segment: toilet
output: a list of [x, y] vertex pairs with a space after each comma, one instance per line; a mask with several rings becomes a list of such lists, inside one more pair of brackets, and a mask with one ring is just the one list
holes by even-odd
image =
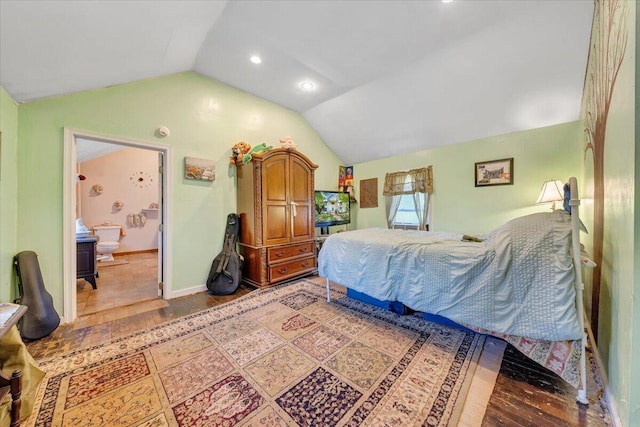
[[98, 244], [97, 242], [98, 261], [114, 261], [113, 252], [118, 249], [121, 232], [121, 226], [117, 225], [105, 225], [101, 226], [94, 226], [93, 229], [94, 234], [99, 237]]

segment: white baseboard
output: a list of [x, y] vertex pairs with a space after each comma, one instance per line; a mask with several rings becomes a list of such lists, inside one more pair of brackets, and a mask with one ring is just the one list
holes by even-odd
[[206, 284], [203, 284], [184, 289], [176, 290], [171, 292], [170, 295], [166, 296], [167, 299], [171, 299], [175, 298], [189, 295], [205, 291], [207, 291], [207, 289]]
[[605, 388], [605, 399], [609, 409], [611, 413], [611, 418], [612, 426], [617, 427], [622, 427], [624, 426], [621, 419], [619, 410], [617, 402], [615, 398], [612, 394], [608, 385]]
[[624, 427], [620, 414], [618, 405], [614, 395], [611, 392], [608, 382], [608, 378], [596, 343], [589, 322], [585, 321], [585, 325], [592, 349], [597, 370], [603, 383], [605, 401], [610, 412], [612, 426], [617, 427]]

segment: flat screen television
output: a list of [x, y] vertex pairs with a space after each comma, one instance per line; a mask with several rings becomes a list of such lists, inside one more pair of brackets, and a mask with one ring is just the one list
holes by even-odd
[[315, 190], [315, 227], [321, 228], [321, 234], [329, 234], [329, 226], [350, 224], [350, 197], [348, 192]]

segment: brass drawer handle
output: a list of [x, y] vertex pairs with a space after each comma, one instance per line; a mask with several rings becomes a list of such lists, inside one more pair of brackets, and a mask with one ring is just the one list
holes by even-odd
[[278, 270], [278, 272], [279, 274], [283, 274], [287, 272], [287, 268], [282, 268]]
[[285, 256], [285, 252], [283, 251], [284, 252], [279, 252], [275, 253], [276, 257], [281, 257]]
[[309, 265], [309, 263], [308, 262], [304, 262], [303, 264], [302, 262], [302, 267], [308, 267]]
[[308, 247], [302, 247], [298, 249], [300, 250], [298, 251], [302, 252], [306, 252], [308, 251]]

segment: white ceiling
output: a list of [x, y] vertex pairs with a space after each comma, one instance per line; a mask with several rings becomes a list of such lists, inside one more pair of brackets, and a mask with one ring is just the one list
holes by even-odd
[[[366, 0], [342, 1], [256, 1], [82, 0], [58, 1], [0, 0], [0, 85], [19, 102], [114, 85], [189, 70], [194, 71], [300, 112], [343, 162], [349, 164], [578, 119], [593, 13], [593, 0], [508, 0], [398, 1]], [[306, 92], [299, 87], [304, 79], [315, 82], [315, 90]], [[251, 55], [259, 54], [264, 62], [258, 66], [248, 61]]]
[[119, 151], [127, 147], [126, 146], [112, 143], [108, 143], [95, 140], [92, 139], [76, 138], [76, 153], [77, 163], [81, 163], [92, 159], [104, 156], [113, 152]]

